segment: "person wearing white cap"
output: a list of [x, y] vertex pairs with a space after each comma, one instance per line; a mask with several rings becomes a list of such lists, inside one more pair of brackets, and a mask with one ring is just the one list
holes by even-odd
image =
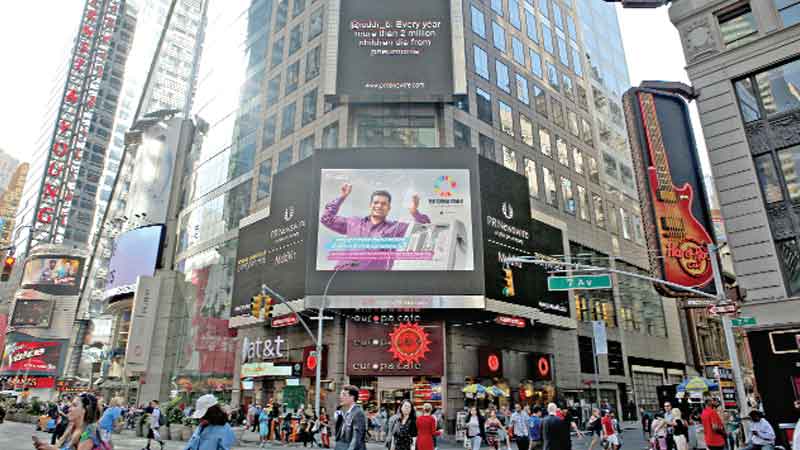
[[197, 401], [195, 411], [191, 417], [195, 419], [199, 419], [200, 423], [184, 450], [231, 450], [235, 442], [235, 436], [232, 429], [228, 423], [228, 416], [212, 393], [201, 396]]

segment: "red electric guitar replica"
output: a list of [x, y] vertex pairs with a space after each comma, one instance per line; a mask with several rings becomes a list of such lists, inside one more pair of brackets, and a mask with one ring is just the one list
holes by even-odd
[[671, 174], [660, 128], [656, 113], [654, 97], [648, 93], [639, 93], [638, 98], [646, 134], [651, 162], [648, 172], [657, 233], [661, 244], [661, 255], [664, 259], [663, 268], [665, 280], [688, 287], [703, 287], [713, 279], [713, 270], [707, 248], [713, 241], [707, 230], [692, 214], [693, 190], [689, 182], [679, 188], [674, 185]]

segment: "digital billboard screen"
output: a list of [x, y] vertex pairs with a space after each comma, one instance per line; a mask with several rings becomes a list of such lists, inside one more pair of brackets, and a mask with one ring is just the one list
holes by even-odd
[[23, 335], [9, 335], [9, 340], [6, 344], [0, 369], [0, 374], [6, 375], [10, 374], [25, 373], [33, 375], [57, 375], [62, 358], [61, 351], [64, 341], [44, 340], [35, 340], [31, 336], [27, 338]]
[[317, 270], [376, 271], [472, 271], [474, 267], [469, 169], [321, 169], [319, 221], [320, 225], [317, 237]]
[[106, 298], [134, 292], [138, 277], [142, 275], [153, 276], [158, 264], [162, 244], [164, 225], [152, 225], [131, 230], [121, 234], [113, 241], [104, 296]]
[[53, 300], [33, 299], [16, 299], [11, 320], [11, 326], [16, 327], [41, 327], [46, 328], [50, 326], [54, 302]]
[[342, 101], [449, 101], [453, 95], [451, 4], [450, 0], [341, 0], [338, 42], [337, 73], [337, 94]]
[[[536, 302], [540, 310], [547, 313], [570, 318], [570, 309], [568, 291], [549, 291], [547, 279], [550, 275], [544, 267], [530, 264], [525, 267], [532, 279], [534, 296], [536, 294]], [[529, 226], [531, 237], [532, 254], [541, 259], [552, 259], [559, 261], [552, 255], [561, 255], [565, 253], [562, 230], [533, 218]]]
[[80, 285], [84, 259], [79, 257], [60, 255], [32, 256], [27, 262], [24, 271], [21, 285], [26, 288], [32, 288], [42, 292], [58, 295], [72, 295], [77, 294]]

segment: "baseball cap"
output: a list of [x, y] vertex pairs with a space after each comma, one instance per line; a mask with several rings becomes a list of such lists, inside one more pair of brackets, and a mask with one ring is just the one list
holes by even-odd
[[197, 400], [196, 405], [196, 409], [191, 417], [195, 419], [200, 419], [205, 415], [209, 408], [213, 406], [218, 404], [218, 402], [214, 395], [210, 394], [207, 394], [202, 396]]

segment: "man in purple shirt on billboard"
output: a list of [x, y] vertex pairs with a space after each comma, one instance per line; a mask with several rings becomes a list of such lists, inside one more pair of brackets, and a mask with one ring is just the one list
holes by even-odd
[[[327, 204], [320, 219], [320, 223], [332, 231], [344, 235], [349, 238], [403, 238], [410, 224], [405, 222], [387, 220], [391, 208], [391, 195], [388, 191], [379, 190], [372, 193], [370, 199], [369, 215], [364, 217], [341, 217], [337, 215], [340, 207], [352, 191], [352, 184], [344, 183], [341, 187], [341, 192], [339, 196]], [[344, 257], [340, 259], [348, 259], [336, 265], [336, 270], [352, 266], [351, 270], [376, 270], [383, 271], [392, 270], [394, 258], [385, 254], [396, 250], [383, 248], [383, 249], [361, 252], [362, 257]], [[418, 211], [419, 197], [416, 193], [412, 198], [412, 204], [408, 210], [416, 223], [425, 224], [431, 223], [429, 217]], [[381, 247], [382, 245], [379, 240], [375, 245]], [[387, 241], [387, 246], [396, 245], [391, 243]]]

